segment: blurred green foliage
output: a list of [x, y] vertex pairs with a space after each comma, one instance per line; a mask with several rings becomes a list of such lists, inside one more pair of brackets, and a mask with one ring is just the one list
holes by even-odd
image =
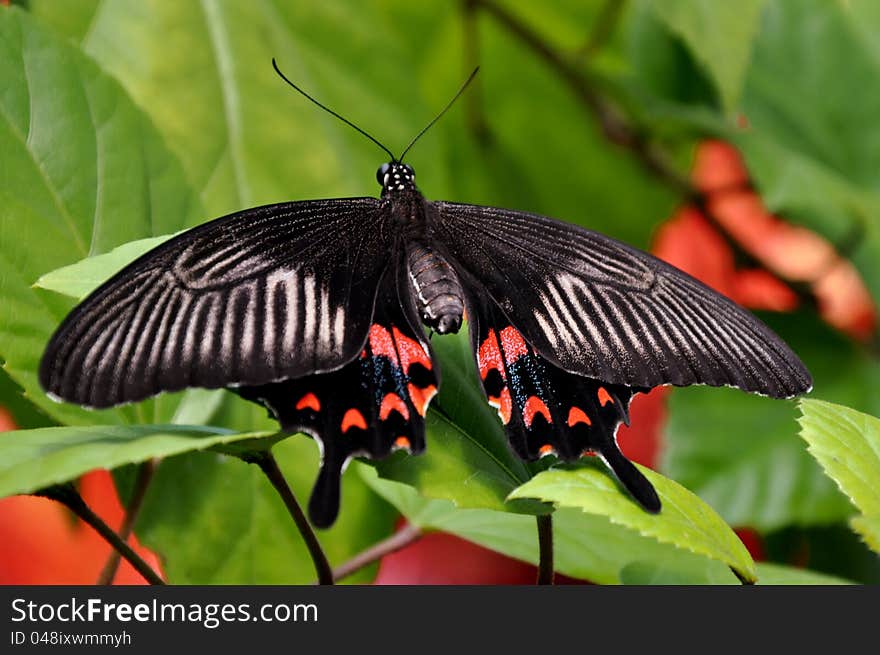
[[[880, 12], [870, 0], [750, 0], [739, 4], [706, 0], [412, 3], [401, 0], [248, 3], [233, 0], [171, 3], [162, 0], [29, 0], [24, 9], [0, 9], [0, 403], [12, 408], [21, 427], [172, 422], [203, 401], [182, 393], [100, 414], [48, 401], [36, 382], [37, 361], [47, 338], [74, 301], [31, 286], [41, 275], [133, 240], [163, 235], [241, 208], [293, 199], [377, 194], [373, 173], [385, 156], [373, 144], [291, 92], [271, 71], [274, 55], [287, 75], [398, 152], [450, 96], [477, 62], [482, 67], [476, 83], [408, 156], [426, 197], [521, 208], [577, 223], [647, 248], [656, 229], [682, 200], [681, 189], [646, 165], [646, 154], [664, 152], [665, 162], [684, 179], [694, 144], [709, 135], [732, 139], [744, 151], [754, 183], [770, 208], [838, 243], [855, 262], [875, 298], [880, 297]], [[847, 524], [853, 510], [816, 462], [806, 455], [791, 403], [752, 398], [731, 390], [691, 389], [674, 391], [662, 469], [707, 501], [733, 526], [754, 526], [769, 536], [770, 556], [789, 563], [806, 530], [830, 533]], [[142, 541], [162, 554], [171, 582], [308, 582], [313, 574], [296, 530], [253, 466], [212, 453], [183, 454], [164, 462], [149, 492], [136, 530]], [[491, 412], [477, 396], [463, 343], [451, 340], [440, 348], [447, 367], [424, 461], [393, 458], [379, 468], [384, 475], [415, 484], [424, 495], [495, 506], [532, 472], [490, 448], [502, 442]], [[428, 529], [445, 529], [497, 550], [535, 562], [534, 519], [488, 509], [455, 509], [447, 501], [428, 500], [353, 466], [346, 476], [342, 515], [337, 526], [319, 536], [334, 564], [346, 559], [390, 531], [394, 513], [391, 504], [418, 523], [427, 503], [446, 503], [442, 512], [420, 522]], [[736, 582], [721, 563], [664, 545], [613, 524], [606, 519], [567, 509], [556, 512], [558, 570], [601, 582]], [[769, 318], [773, 327], [804, 357], [816, 380], [816, 396], [880, 414], [878, 354], [823, 326], [811, 311], [797, 318]], [[880, 576], [877, 557], [844, 530], [847, 538], [821, 540], [822, 563], [815, 568], [867, 582]], [[283, 443], [278, 457], [296, 492], [305, 496], [318, 465], [313, 443], [298, 437]], [[202, 419], [212, 424], [243, 431], [271, 428], [262, 411], [227, 395]], [[591, 103], [597, 96], [621, 118], [635, 139], [615, 144]], [[469, 474], [486, 476], [480, 493], [460, 488]], [[792, 582], [795, 578], [771, 568], [767, 578]], [[747, 129], [737, 127], [737, 116], [749, 120]]]

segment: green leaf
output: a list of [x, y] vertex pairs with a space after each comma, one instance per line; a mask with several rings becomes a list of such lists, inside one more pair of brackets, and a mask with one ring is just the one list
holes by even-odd
[[863, 83], [880, 75], [880, 59], [877, 55], [876, 34], [880, 26], [880, 15], [863, 7], [869, 4], [804, 0], [800, 2], [774, 2], [767, 5], [744, 91], [742, 105], [750, 128], [738, 135], [737, 142], [743, 149], [750, 170], [768, 207], [821, 233], [836, 243], [852, 245], [850, 253], [875, 299], [880, 299], [880, 135], [875, 127], [880, 105], [880, 88]]
[[[302, 539], [278, 496], [258, 468], [231, 457], [207, 452], [191, 453], [163, 461], [158, 468], [148, 492], [135, 529], [140, 541], [161, 555], [168, 580], [176, 584], [310, 584], [316, 580], [314, 568]], [[357, 474], [345, 472], [340, 517], [331, 529], [319, 531], [317, 535], [332, 565], [338, 565], [390, 534], [397, 513], [368, 489]], [[301, 505], [305, 506], [318, 466], [318, 449], [310, 439], [300, 436], [287, 439], [276, 445], [272, 451]], [[374, 565], [346, 579], [350, 583], [368, 583], [376, 573]]]
[[[730, 569], [720, 562], [641, 535], [637, 532], [611, 522], [607, 518], [573, 509], [561, 508], [553, 512], [554, 564], [558, 573], [603, 584], [621, 584], [624, 570], [631, 562], [642, 561], [656, 563], [659, 567], [682, 571], [699, 571], [703, 578], [715, 584], [740, 584]], [[481, 509], [458, 509], [449, 501], [426, 499], [410, 486], [378, 478], [372, 468], [364, 465], [357, 467], [368, 485], [404, 514], [409, 522], [426, 530], [442, 530], [511, 557], [534, 564], [538, 562], [536, 522], [533, 516]]]
[[695, 57], [712, 77], [718, 89], [724, 108], [729, 112], [736, 108], [751, 57], [752, 47], [756, 37], [765, 0], [741, 0], [737, 2], [718, 2], [714, 0], [665, 0], [650, 4], [654, 11], [670, 30], [682, 38]]
[[[665, 429], [665, 447], [661, 470], [694, 492], [716, 509], [730, 525], [749, 526], [766, 532], [791, 525], [821, 525], [845, 520], [852, 512], [849, 503], [806, 450], [797, 432], [795, 403], [749, 395], [737, 390], [694, 387], [674, 390], [669, 399], [669, 421]], [[868, 353], [820, 322], [818, 318], [802, 312], [791, 316], [762, 315], [805, 362], [815, 381], [814, 395], [864, 407], [878, 406], [878, 399], [873, 390], [880, 381], [880, 368]]]
[[[258, 3], [165, 3], [128, 0], [84, 5], [33, 0], [30, 10], [80, 41], [84, 50], [117, 78], [153, 118], [195, 184], [210, 215], [218, 215], [252, 205], [293, 199], [377, 194], [373, 173], [385, 155], [348, 127], [311, 106], [276, 77], [269, 61], [274, 55], [289, 78], [384, 141], [392, 151], [399, 151], [430, 119], [461, 83], [461, 67], [450, 64], [449, 53], [461, 50], [460, 7], [452, 3], [415, 4], [401, 0], [376, 5], [348, 0], [331, 0], [311, 8], [275, 0]], [[671, 210], [676, 197], [597, 131], [573, 93], [526, 48], [489, 20], [482, 31], [480, 83], [493, 138], [490, 146], [474, 138], [461, 103], [423, 137], [409, 157], [428, 196], [533, 210], [605, 231], [645, 247], [653, 227]], [[570, 17], [563, 9], [554, 24], [581, 25], [596, 10], [576, 8]], [[570, 157], [571, 143], [578, 143], [578, 157]], [[345, 16], [345, 29], [340, 28], [339, 16]], [[537, 157], [535, 143], [543, 144]]]
[[644, 467], [639, 467], [646, 475], [657, 491], [663, 504], [663, 510], [657, 515], [647, 513], [622, 492], [609, 474], [592, 464], [574, 469], [554, 469], [539, 474], [510, 494], [514, 498], [536, 498], [565, 507], [578, 508], [585, 512], [605, 516], [614, 522], [656, 539], [726, 563], [745, 579], [754, 580], [756, 576], [752, 559], [740, 540], [714, 510], [682, 486]]
[[809, 451], [819, 462], [827, 473], [863, 514], [870, 516], [880, 516], [880, 419], [844, 406], [817, 400], [804, 399], [799, 403], [802, 415], [799, 419], [803, 439], [807, 441]]
[[97, 468], [112, 469], [126, 464], [142, 462], [153, 458], [169, 456], [242, 440], [267, 436], [267, 432], [238, 434], [217, 428], [169, 425], [54, 427], [5, 432], [0, 439], [0, 497], [33, 492], [52, 485], [70, 481], [87, 472]]
[[758, 562], [757, 567], [759, 585], [845, 585], [854, 584], [852, 581], [837, 577], [805, 569], [792, 567], [766, 562]]
[[864, 542], [875, 552], [880, 553], [880, 517], [857, 516], [852, 518], [850, 521], [851, 528], [859, 534]]
[[34, 283], [35, 287], [58, 293], [80, 300], [84, 298], [113, 275], [140, 256], [151, 250], [175, 235], [163, 235], [128, 242], [113, 249], [106, 253], [85, 258], [75, 263], [44, 274]]
[[130, 100], [120, 86], [71, 45], [52, 34], [20, 10], [13, 8], [0, 12], [0, 79], [4, 80], [0, 103], [0, 241], [7, 245], [0, 256], [0, 349], [6, 372], [22, 387], [28, 398], [56, 420], [74, 424], [135, 422], [151, 423], [168, 421], [176, 409], [177, 395], [127, 408], [91, 413], [80, 408], [51, 402], [37, 383], [36, 371], [46, 340], [71, 306], [70, 302], [35, 290], [30, 286], [42, 274], [136, 238], [173, 232], [195, 223], [201, 212], [198, 201], [187, 184], [184, 172], [146, 116]]

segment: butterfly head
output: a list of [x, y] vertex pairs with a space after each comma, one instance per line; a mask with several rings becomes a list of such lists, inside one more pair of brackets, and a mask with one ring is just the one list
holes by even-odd
[[415, 172], [409, 165], [398, 162], [386, 163], [379, 167], [376, 174], [377, 180], [381, 187], [383, 196], [389, 193], [402, 191], [415, 188]]

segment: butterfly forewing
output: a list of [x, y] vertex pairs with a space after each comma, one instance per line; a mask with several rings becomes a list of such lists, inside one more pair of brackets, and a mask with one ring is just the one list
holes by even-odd
[[389, 216], [382, 202], [372, 197], [287, 203], [254, 208], [214, 220], [174, 238], [135, 261], [94, 292], [71, 313], [50, 340], [41, 362], [40, 379], [47, 391], [65, 400], [97, 408], [140, 400], [157, 393], [193, 386], [212, 388], [259, 384], [337, 369], [358, 355], [367, 337], [375, 297], [392, 245], [392, 231], [383, 227]]
[[648, 388], [663, 384], [686, 385], [691, 384], [728, 385], [774, 397], [790, 397], [809, 390], [812, 383], [808, 371], [786, 344], [754, 316], [685, 273], [649, 255], [603, 235], [537, 215], [503, 209], [435, 201], [435, 233], [471, 285], [484, 288], [531, 345], [548, 361], [567, 371], [613, 384]]

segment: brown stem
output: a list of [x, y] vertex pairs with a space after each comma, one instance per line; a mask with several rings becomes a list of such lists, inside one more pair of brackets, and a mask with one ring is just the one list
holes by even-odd
[[278, 493], [287, 508], [303, 539], [313, 561], [318, 579], [318, 584], [325, 585], [330, 585], [334, 584], [333, 573], [325, 554], [305, 514], [302, 510], [293, 492], [283, 475], [274, 457], [269, 451], [259, 451], [252, 454], [248, 459], [251, 463], [257, 464]]
[[552, 585], [554, 582], [554, 564], [553, 541], [552, 514], [537, 515], [536, 517], [538, 532], [539, 554], [539, 560], [537, 582], [538, 585]]
[[383, 540], [364, 550], [333, 570], [333, 579], [338, 581], [375, 562], [383, 557], [396, 551], [418, 540], [423, 534], [420, 528], [407, 523], [402, 529]]
[[91, 527], [130, 563], [151, 585], [164, 585], [165, 583], [157, 573], [111, 528], [89, 508], [80, 495], [71, 485], [61, 485], [38, 492], [39, 494], [57, 501], [63, 504], [79, 518]]
[[[139, 467], [132, 494], [126, 509], [118, 534], [122, 541], [127, 542], [131, 535], [148, 489], [153, 478], [159, 459], [155, 458], [142, 463]], [[115, 577], [121, 560], [120, 552], [113, 549], [100, 574], [96, 584], [101, 585], [110, 585]]]

